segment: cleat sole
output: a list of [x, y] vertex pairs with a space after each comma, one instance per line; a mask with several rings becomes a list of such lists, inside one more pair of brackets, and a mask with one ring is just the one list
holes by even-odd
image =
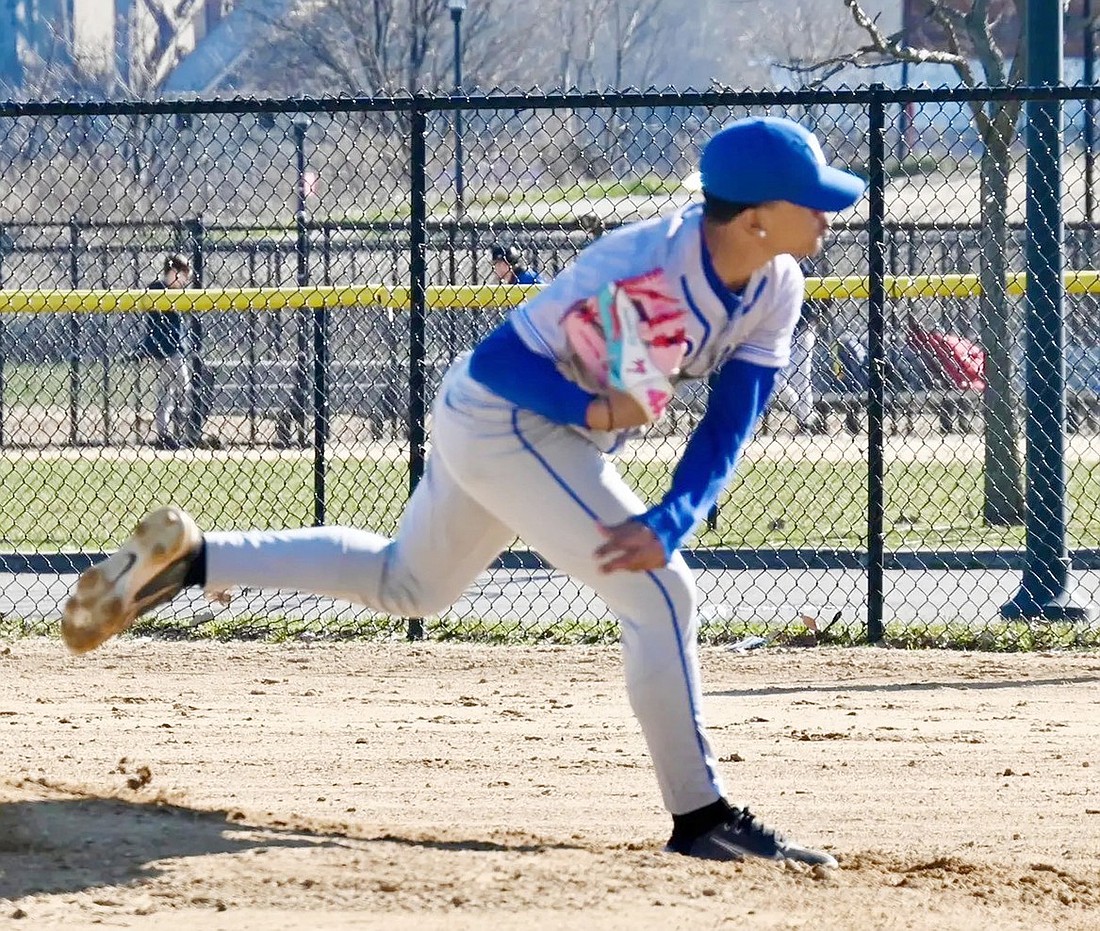
[[138, 523], [130, 537], [117, 552], [84, 572], [78, 579], [72, 595], [63, 606], [61, 629], [62, 639], [71, 652], [86, 653], [130, 627], [140, 615], [169, 600], [179, 591], [187, 562], [201, 542], [201, 535], [193, 520], [180, 509], [169, 507], [152, 512]]

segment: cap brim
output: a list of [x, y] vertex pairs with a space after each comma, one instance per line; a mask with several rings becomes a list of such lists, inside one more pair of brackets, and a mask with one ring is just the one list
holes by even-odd
[[796, 203], [811, 209], [831, 212], [846, 209], [855, 204], [863, 195], [866, 189], [866, 182], [860, 177], [849, 172], [823, 165], [818, 170], [817, 184], [805, 190]]

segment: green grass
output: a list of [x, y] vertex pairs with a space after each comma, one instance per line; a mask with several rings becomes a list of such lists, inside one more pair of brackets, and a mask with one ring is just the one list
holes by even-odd
[[515, 205], [532, 202], [557, 203], [567, 203], [594, 198], [619, 198], [631, 196], [646, 196], [665, 195], [683, 191], [682, 179], [675, 178], [663, 178], [653, 174], [631, 179], [583, 182], [571, 185], [541, 189], [499, 189], [478, 195], [474, 202], [485, 204], [511, 204]]
[[[144, 511], [171, 501], [189, 509], [206, 528], [270, 528], [312, 525], [314, 517], [312, 461], [307, 454], [266, 459], [229, 457], [195, 461], [185, 455], [127, 460], [98, 458], [95, 449], [80, 457], [41, 458], [12, 451], [0, 461], [0, 494], [7, 503], [0, 545], [21, 551], [102, 550], [123, 535]], [[797, 461], [745, 462], [723, 501], [716, 529], [700, 528], [699, 546], [859, 549], [865, 547], [866, 469], [862, 464]], [[980, 522], [981, 472], [979, 463], [892, 463], [887, 471], [887, 549], [1021, 548], [1023, 528], [987, 528]], [[330, 459], [327, 477], [327, 522], [349, 524], [392, 533], [407, 499], [408, 475], [406, 462], [343, 457]], [[1079, 464], [1070, 471], [1071, 539], [1073, 547], [1100, 547], [1100, 508], [1097, 503], [1097, 476], [1088, 465]], [[646, 500], [656, 500], [669, 481], [669, 464], [658, 462], [625, 462], [626, 477]]]
[[[791, 461], [743, 463], [722, 502], [716, 529], [702, 529], [698, 537], [700, 546], [759, 547], [799, 547], [855, 549], [866, 547], [866, 466], [861, 463]], [[1023, 527], [996, 528], [984, 526], [981, 517], [983, 471], [978, 462], [888, 463], [885, 483], [887, 550], [1021, 548], [1025, 540]], [[1100, 544], [1097, 467], [1078, 462], [1070, 471], [1069, 494], [1073, 507], [1069, 530], [1074, 546], [1094, 547]], [[655, 494], [663, 481], [644, 464], [634, 463], [626, 470], [636, 486]]]
[[[363, 209], [345, 211], [341, 213], [331, 212], [324, 216], [314, 215], [311, 219], [316, 223], [328, 221], [334, 222], [361, 223], [373, 223], [407, 221], [411, 218], [411, 208], [408, 202], [381, 207], [370, 207]], [[433, 200], [439, 200], [430, 196], [428, 200], [429, 212], [433, 209]]]
[[[279, 615], [220, 617], [197, 622], [190, 617], [154, 615], [141, 619], [128, 635], [171, 641], [256, 641], [270, 643], [313, 641], [370, 641], [406, 639], [408, 620], [365, 613], [355, 620], [309, 619]], [[897, 649], [952, 649], [997, 652], [1100, 649], [1100, 628], [1093, 626], [998, 621], [977, 626], [947, 619], [923, 625], [887, 621], [882, 645]], [[518, 620], [508, 623], [476, 617], [442, 618], [425, 621], [428, 640], [511, 645], [611, 645], [619, 641], [620, 627], [613, 618], [563, 618], [548, 626]], [[863, 624], [853, 618], [829, 625], [823, 634], [813, 635], [796, 620], [779, 626], [773, 619], [702, 622], [699, 637], [703, 645], [724, 646], [754, 635], [767, 639], [766, 648], [813, 648], [819, 646], [857, 646], [866, 644]], [[0, 616], [0, 640], [34, 635], [57, 636], [55, 618], [19, 618]]]
[[[308, 458], [190, 460], [184, 455], [132, 461], [99, 459], [92, 450], [85, 459], [43, 459], [23, 457], [15, 453], [0, 461], [0, 494], [8, 504], [0, 543], [6, 547], [34, 551], [101, 550], [129, 531], [134, 521], [149, 509], [171, 502], [189, 509], [205, 528], [269, 528], [313, 525], [313, 465]], [[406, 463], [338, 458], [331, 461], [328, 476], [328, 522], [367, 526], [384, 533], [393, 532], [406, 497], [408, 475]]]
[[[36, 363], [3, 364], [3, 401], [5, 406], [23, 406], [40, 405], [54, 407], [67, 417], [70, 402], [71, 368], [68, 362]], [[108, 405], [115, 408], [125, 407], [133, 402], [136, 375], [140, 375], [142, 392], [148, 394], [153, 374], [149, 362], [130, 362], [112, 359], [108, 371]], [[104, 395], [102, 362], [83, 361], [78, 368], [78, 405], [86, 416], [92, 411], [97, 418], [101, 416]], [[135, 329], [134, 344], [138, 341]], [[122, 412], [115, 410], [116, 418]]]
[[[886, 158], [884, 167], [887, 178], [926, 176], [940, 174], [948, 175], [969, 174], [977, 171], [979, 167], [979, 160], [968, 156], [957, 158], [926, 154], [921, 156], [907, 155], [900, 160], [895, 157]], [[855, 162], [847, 166], [856, 173], [867, 178], [867, 166], [861, 162]]]
[[[5, 364], [3, 368], [3, 400], [5, 405], [24, 405], [48, 403], [67, 405], [70, 387], [70, 366], [64, 363], [44, 363], [40, 364]], [[102, 367], [83, 363], [80, 368], [81, 394], [84, 400], [88, 400], [89, 391], [93, 391], [101, 383]], [[123, 377], [112, 364], [112, 379]], [[132, 385], [132, 377], [127, 377], [128, 382]]]

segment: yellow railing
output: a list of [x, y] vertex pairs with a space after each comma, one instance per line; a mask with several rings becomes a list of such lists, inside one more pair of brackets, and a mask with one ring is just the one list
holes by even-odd
[[[200, 312], [239, 310], [269, 311], [300, 308], [346, 308], [365, 307], [407, 310], [410, 306], [410, 287], [375, 284], [278, 288], [210, 288], [179, 291], [150, 291], [142, 289], [0, 289], [0, 313], [103, 312], [132, 312], [174, 309]], [[483, 285], [475, 286], [434, 286], [427, 288], [427, 306], [432, 309], [488, 309], [514, 307], [545, 287], [540, 285], [501, 286]], [[978, 275], [888, 276], [885, 283], [887, 299], [971, 297], [980, 294]], [[806, 294], [811, 299], [867, 300], [870, 285], [866, 277], [826, 277], [807, 279]], [[1100, 294], [1100, 270], [1077, 270], [1064, 274], [1064, 288], [1069, 295]], [[1023, 295], [1027, 276], [1017, 272], [1006, 279], [1009, 295]]]

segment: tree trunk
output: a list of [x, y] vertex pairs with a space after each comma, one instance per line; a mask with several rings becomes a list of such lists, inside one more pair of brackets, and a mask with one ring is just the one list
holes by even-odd
[[119, 96], [130, 96], [134, 94], [132, 84], [132, 74], [133, 50], [131, 46], [131, 17], [133, 0], [115, 0], [115, 37], [114, 50], [115, 72], [115, 90]]
[[994, 138], [987, 140], [981, 163], [981, 227], [979, 235], [981, 296], [979, 300], [981, 339], [985, 354], [986, 387], [982, 397], [985, 438], [984, 483], [984, 522], [992, 527], [1023, 523], [1024, 505], [1017, 392], [1015, 383], [1013, 350], [1018, 329], [1011, 322], [1011, 307], [1006, 291], [1007, 198], [1010, 155], [1007, 143], [997, 133], [990, 133]]

